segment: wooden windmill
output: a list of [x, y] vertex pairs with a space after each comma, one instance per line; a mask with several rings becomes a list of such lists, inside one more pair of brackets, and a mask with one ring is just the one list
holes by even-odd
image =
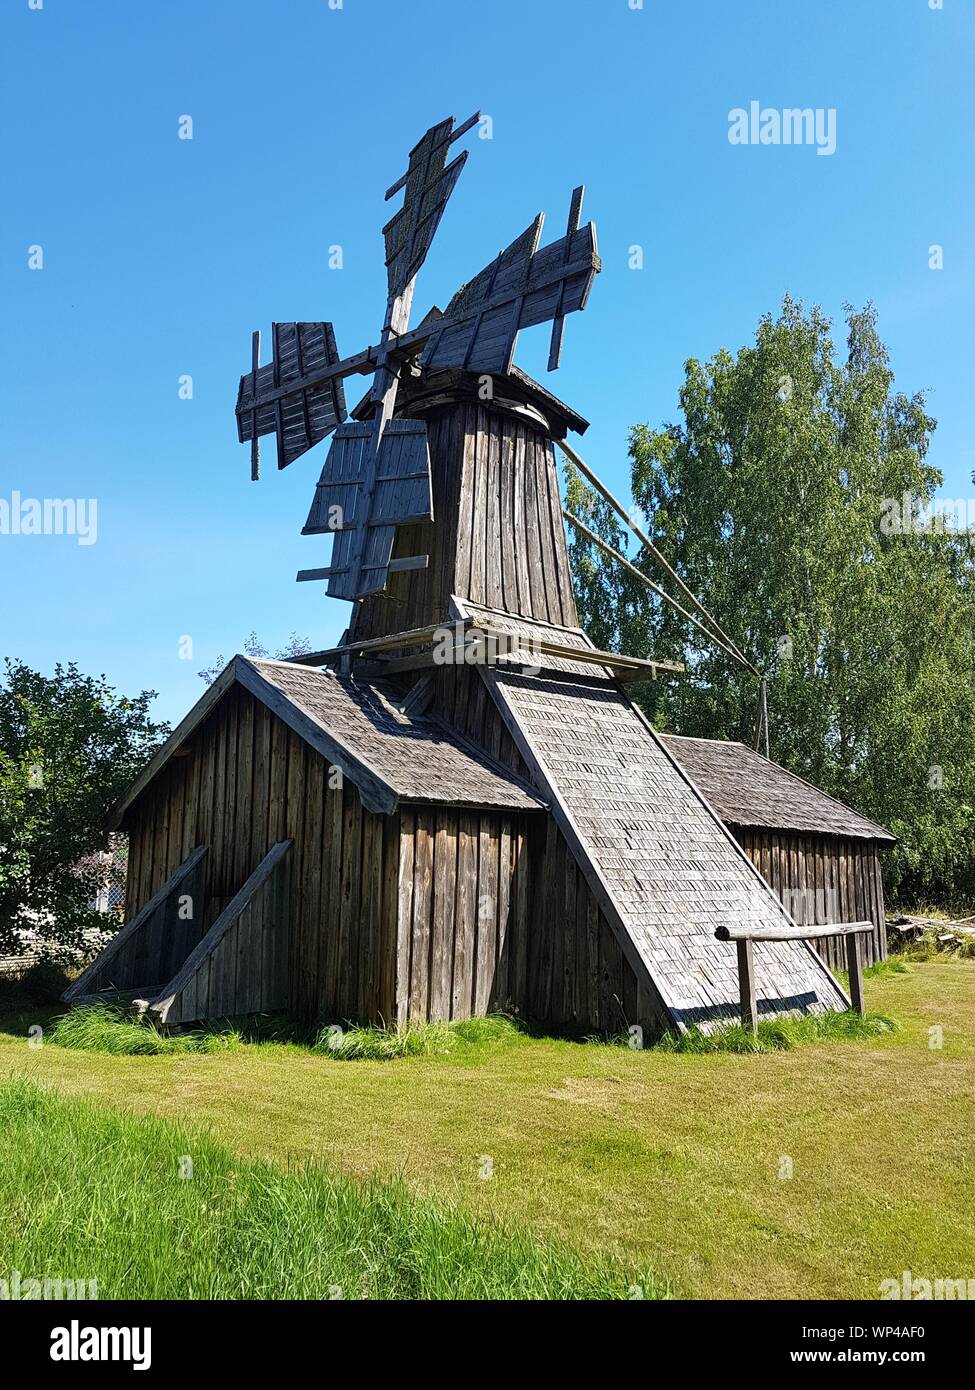
[[[804, 937], [834, 934], [820, 909], [796, 922], [769, 885], [791, 892], [798, 863], [817, 885], [842, 884], [841, 905], [883, 954], [882, 888], [872, 855], [887, 834], [741, 746], [662, 739], [628, 695], [627, 683], [677, 675], [678, 665], [597, 650], [576, 616], [554, 449], [582, 463], [565, 437], [588, 422], [513, 364], [519, 329], [551, 321], [550, 369], [558, 367], [565, 315], [583, 308], [599, 264], [593, 225], [580, 226], [582, 188], [573, 193], [565, 236], [540, 250], [541, 216], [456, 294], [410, 329], [414, 284], [467, 156], [447, 154], [478, 117], [455, 128], [452, 118], [428, 129], [386, 198], [404, 192], [403, 206], [384, 227], [389, 296], [378, 343], [340, 359], [331, 323], [274, 324], [272, 362], [261, 366], [255, 333], [252, 368], [240, 381], [236, 419], [257, 476], [259, 436], [275, 433], [279, 468], [333, 436], [304, 532], [334, 534], [331, 564], [298, 577], [326, 580], [329, 595], [355, 601], [348, 636], [336, 647], [284, 662], [235, 657], [116, 806], [110, 824], [130, 836], [126, 926], [68, 992], [72, 1000], [138, 997], [162, 1024], [286, 1007], [310, 1024], [356, 1020], [399, 1024], [464, 1017], [500, 1009], [577, 1031], [709, 1027], [728, 1018], [845, 1008], [848, 997]], [[373, 374], [369, 392], [347, 413], [342, 382], [352, 374]], [[779, 874], [765, 847], [792, 844], [803, 834], [805, 853], [783, 851]], [[711, 618], [698, 602], [697, 628]]]
[[[487, 376], [509, 374], [520, 329], [548, 321], [553, 323], [548, 369], [558, 367], [565, 315], [584, 306], [599, 263], [594, 225], [579, 227], [583, 188], [573, 192], [567, 230], [562, 238], [539, 251], [544, 215], [540, 214], [509, 246], [453, 296], [445, 312], [431, 311], [416, 330], [408, 330], [415, 282], [467, 157], [466, 151], [447, 163], [450, 146], [479, 122], [479, 112], [455, 129], [452, 117], [430, 128], [410, 153], [407, 171], [385, 192], [387, 200], [404, 191], [403, 207], [384, 226], [388, 288], [386, 311], [378, 344], [339, 360], [331, 323], [274, 324], [274, 361], [263, 368], [258, 364], [259, 334], [254, 334], [254, 365], [241, 379], [237, 405], [238, 437], [252, 442], [252, 476], [256, 476], [259, 435], [276, 433], [279, 469], [334, 432], [334, 436], [303, 534], [333, 533], [335, 537], [331, 566], [299, 572], [300, 580], [326, 579], [329, 596], [354, 600], [385, 591], [390, 573], [426, 568], [428, 555], [392, 556], [396, 527], [434, 518], [427, 427], [422, 419], [394, 418], [402, 375], [455, 369]], [[350, 374], [374, 373], [365, 418], [346, 422], [342, 379]]]

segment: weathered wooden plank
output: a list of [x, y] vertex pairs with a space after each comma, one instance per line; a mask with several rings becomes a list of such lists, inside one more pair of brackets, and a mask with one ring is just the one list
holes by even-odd
[[382, 833], [380, 874], [381, 878], [381, 929], [377, 952], [375, 993], [377, 1021], [386, 1026], [396, 1023], [396, 989], [398, 938], [398, 880], [400, 847], [399, 815], [381, 818]]
[[430, 978], [429, 1016], [432, 1021], [442, 1021], [451, 1018], [458, 838], [458, 813], [450, 808], [437, 811], [434, 850], [434, 881]]
[[460, 813], [458, 821], [458, 842], [457, 885], [451, 1015], [454, 1019], [471, 1017], [473, 995], [473, 973], [478, 905], [478, 832], [477, 815], [465, 811]]
[[833, 923], [820, 926], [792, 926], [785, 922], [781, 924], [758, 926], [731, 924], [719, 926], [714, 933], [716, 939], [723, 941], [802, 941], [812, 939], [813, 935], [823, 939], [848, 936], [873, 931], [873, 922], [862, 920], [848, 923]]
[[345, 1019], [357, 1022], [358, 994], [357, 964], [358, 958], [358, 936], [360, 929], [362, 841], [362, 807], [355, 788], [346, 781], [343, 786], [343, 820], [339, 967], [336, 979], [338, 1012]]
[[487, 486], [486, 509], [483, 523], [486, 527], [485, 546], [486, 554], [485, 601], [490, 607], [502, 608], [503, 598], [500, 564], [501, 558], [500, 463], [500, 438], [501, 418], [493, 412], [488, 418], [488, 426], [486, 446], [487, 460]]
[[296, 991], [301, 1016], [307, 1018], [315, 1013], [320, 965], [322, 900], [323, 847], [327, 770], [324, 759], [312, 752], [308, 760], [306, 784], [306, 802], [301, 861], [302, 888], [301, 937], [296, 953], [300, 975]]
[[288, 834], [294, 841], [297, 850], [289, 857], [291, 873], [291, 918], [288, 968], [290, 996], [293, 1008], [301, 1016], [303, 999], [302, 992], [303, 981], [299, 953], [303, 946], [306, 920], [302, 863], [305, 835], [305, 818], [307, 807], [307, 766], [309, 758], [314, 756], [300, 737], [289, 728], [286, 797]]
[[238, 723], [237, 758], [237, 781], [233, 878], [236, 884], [243, 883], [257, 860], [252, 857], [252, 827], [255, 821], [262, 821], [266, 815], [266, 807], [260, 803], [260, 788], [257, 793], [258, 799], [255, 805], [255, 746], [255, 718], [257, 702], [250, 695], [241, 694]]
[[[74, 980], [62, 996], [63, 1002], [71, 1002], [79, 996], [101, 987], [100, 982], [111, 967], [112, 963], [133, 939], [137, 937], [180, 891], [190, 879], [207, 854], [207, 846], [198, 846], [147, 902], [138, 914], [123, 926], [91, 964]], [[121, 988], [137, 988], [156, 981], [133, 980]]]
[[383, 817], [366, 812], [363, 816], [362, 877], [362, 900], [360, 936], [358, 956], [359, 998], [359, 1015], [366, 1022], [375, 1022], [377, 1017], [376, 984], [375, 978], [382, 927], [382, 849]]
[[509, 970], [511, 965], [511, 952], [514, 882], [512, 819], [503, 815], [499, 818], [499, 859], [497, 901], [497, 916], [498, 928], [496, 969], [492, 988], [488, 1001], [488, 1009], [508, 1011], [510, 1006]]
[[473, 967], [473, 1011], [476, 1016], [482, 1016], [488, 1012], [497, 967], [499, 926], [498, 919], [500, 832], [498, 815], [482, 813], [479, 820], [478, 839], [477, 927]]
[[742, 1025], [756, 1035], [758, 1028], [758, 1012], [752, 939], [748, 939], [738, 939], [737, 944], [740, 1002], [740, 1013]]
[[399, 816], [399, 844], [397, 889], [396, 982], [396, 1005], [395, 1012], [397, 1027], [403, 1028], [409, 1019], [411, 1002], [411, 956], [413, 933], [413, 910], [416, 814], [410, 807], [403, 807]]
[[515, 1007], [523, 1014], [529, 1011], [529, 982], [528, 977], [531, 874], [531, 861], [529, 832], [531, 828], [520, 819], [513, 843], [514, 866], [513, 955], [513, 966], [509, 977], [512, 981], [511, 996]]
[[330, 775], [327, 781], [323, 835], [323, 871], [322, 884], [324, 949], [320, 956], [320, 962], [324, 962], [318, 989], [317, 1007], [327, 1021], [336, 1021], [339, 1015], [342, 915], [344, 806], [342, 785]]
[[426, 1021], [429, 1017], [430, 983], [430, 948], [433, 910], [433, 880], [435, 841], [434, 813], [424, 807], [416, 811], [414, 831], [414, 854], [412, 908], [412, 935], [410, 969], [410, 994], [409, 1017], [412, 1022]]

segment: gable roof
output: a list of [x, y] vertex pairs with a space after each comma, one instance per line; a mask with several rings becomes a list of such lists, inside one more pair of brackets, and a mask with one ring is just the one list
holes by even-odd
[[665, 745], [726, 823], [742, 826], [876, 840], [890, 845], [896, 842], [895, 835], [819, 789], [806, 780], [767, 759], [740, 742], [660, 735]]
[[545, 803], [528, 785], [431, 715], [403, 714], [397, 707], [398, 693], [385, 681], [360, 681], [328, 670], [236, 655], [163, 745], [110, 813], [108, 826], [119, 827], [127, 811], [235, 684], [240, 684], [357, 786], [364, 807], [372, 812], [391, 813], [402, 800], [519, 811], [544, 809]]

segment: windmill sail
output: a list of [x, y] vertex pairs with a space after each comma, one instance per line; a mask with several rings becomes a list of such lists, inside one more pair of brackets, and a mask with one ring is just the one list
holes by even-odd
[[[485, 374], [502, 374], [509, 371], [519, 330], [547, 321], [556, 321], [549, 367], [558, 366], [558, 354], [554, 351], [556, 334], [561, 342], [561, 322], [568, 313], [584, 308], [594, 278], [600, 267], [594, 223], [570, 230], [564, 237], [538, 250], [544, 215], [540, 214], [519, 237], [454, 296], [422, 352], [421, 363], [427, 369], [458, 368]], [[581, 204], [581, 190], [575, 190], [570, 225]]]
[[332, 324], [322, 323], [276, 323], [272, 325], [273, 343], [273, 361], [262, 367], [256, 365], [258, 335], [255, 335], [255, 365], [251, 372], [241, 377], [236, 411], [239, 441], [256, 443], [258, 436], [274, 433], [277, 437], [277, 463], [282, 469], [331, 433], [347, 416], [341, 376], [333, 375], [309, 384], [304, 379], [324, 372], [339, 361]]
[[332, 564], [325, 569], [300, 572], [299, 579], [327, 578], [327, 592], [332, 598], [353, 599], [379, 592], [386, 587], [397, 526], [432, 519], [433, 513], [429, 452], [425, 424], [419, 420], [393, 419], [385, 427], [379, 445], [377, 470], [371, 480], [367, 457], [375, 431], [372, 423], [349, 421], [336, 431], [302, 534], [334, 534]]
[[403, 293], [424, 262], [445, 208], [467, 159], [466, 151], [446, 166], [446, 158], [450, 145], [477, 122], [480, 113], [476, 113], [455, 130], [452, 117], [430, 128], [410, 153], [407, 173], [386, 192], [386, 200], [405, 187], [404, 205], [383, 228], [385, 243], [389, 293], [392, 298]]
[[466, 160], [466, 152], [447, 165], [449, 145], [477, 121], [476, 114], [455, 131], [452, 117], [430, 128], [411, 151], [406, 173], [386, 192], [387, 199], [405, 189], [403, 206], [384, 227], [388, 281], [387, 311], [381, 344], [369, 353], [376, 370], [371, 396], [375, 409], [371, 422], [346, 426], [338, 432], [328, 453], [304, 533], [334, 533], [332, 564], [324, 569], [300, 572], [299, 578], [326, 578], [329, 596], [355, 600], [384, 590], [391, 567], [419, 568], [427, 563], [426, 555], [391, 561], [397, 525], [432, 518], [432, 488], [426, 432], [423, 422], [394, 419], [399, 374], [389, 360], [407, 329], [414, 279], [428, 252], [445, 207]]
[[[239, 440], [252, 442], [251, 477], [259, 476], [258, 441], [261, 435], [276, 435], [278, 468], [283, 468], [330, 434], [334, 434], [303, 534], [333, 534], [332, 564], [300, 573], [299, 579], [326, 578], [330, 596], [356, 600], [383, 591], [391, 571], [425, 567], [427, 555], [393, 556], [397, 527], [432, 519], [430, 460], [424, 423], [395, 417], [401, 373], [451, 368], [498, 376], [510, 372], [519, 330], [544, 322], [553, 323], [548, 369], [558, 367], [565, 316], [584, 307], [599, 264], [594, 224], [579, 227], [583, 188], [573, 191], [565, 236], [541, 249], [542, 213], [484, 269], [454, 295], [444, 314], [430, 313], [415, 330], [408, 327], [415, 283], [467, 157], [465, 152], [448, 162], [449, 147], [480, 120], [479, 112], [455, 128], [453, 116], [430, 127], [411, 150], [405, 173], [385, 192], [387, 200], [402, 191], [404, 204], [383, 227], [388, 284], [386, 312], [379, 342], [340, 360], [331, 323], [274, 323], [272, 362], [260, 366], [260, 334], [253, 334], [252, 370], [241, 378], [236, 410]], [[344, 376], [373, 373], [368, 421], [346, 422]]]

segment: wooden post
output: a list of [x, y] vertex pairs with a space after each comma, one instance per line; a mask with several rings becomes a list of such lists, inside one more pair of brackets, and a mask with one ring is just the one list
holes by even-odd
[[853, 1009], [862, 1016], [865, 1012], [864, 1003], [862, 965], [862, 950], [860, 933], [852, 933], [846, 937], [846, 949], [849, 979], [851, 1004]]
[[741, 1019], [742, 1025], [750, 1030], [753, 1035], [757, 1035], [758, 1025], [758, 1014], [755, 981], [753, 944], [751, 939], [740, 939], [736, 942], [738, 961]]

